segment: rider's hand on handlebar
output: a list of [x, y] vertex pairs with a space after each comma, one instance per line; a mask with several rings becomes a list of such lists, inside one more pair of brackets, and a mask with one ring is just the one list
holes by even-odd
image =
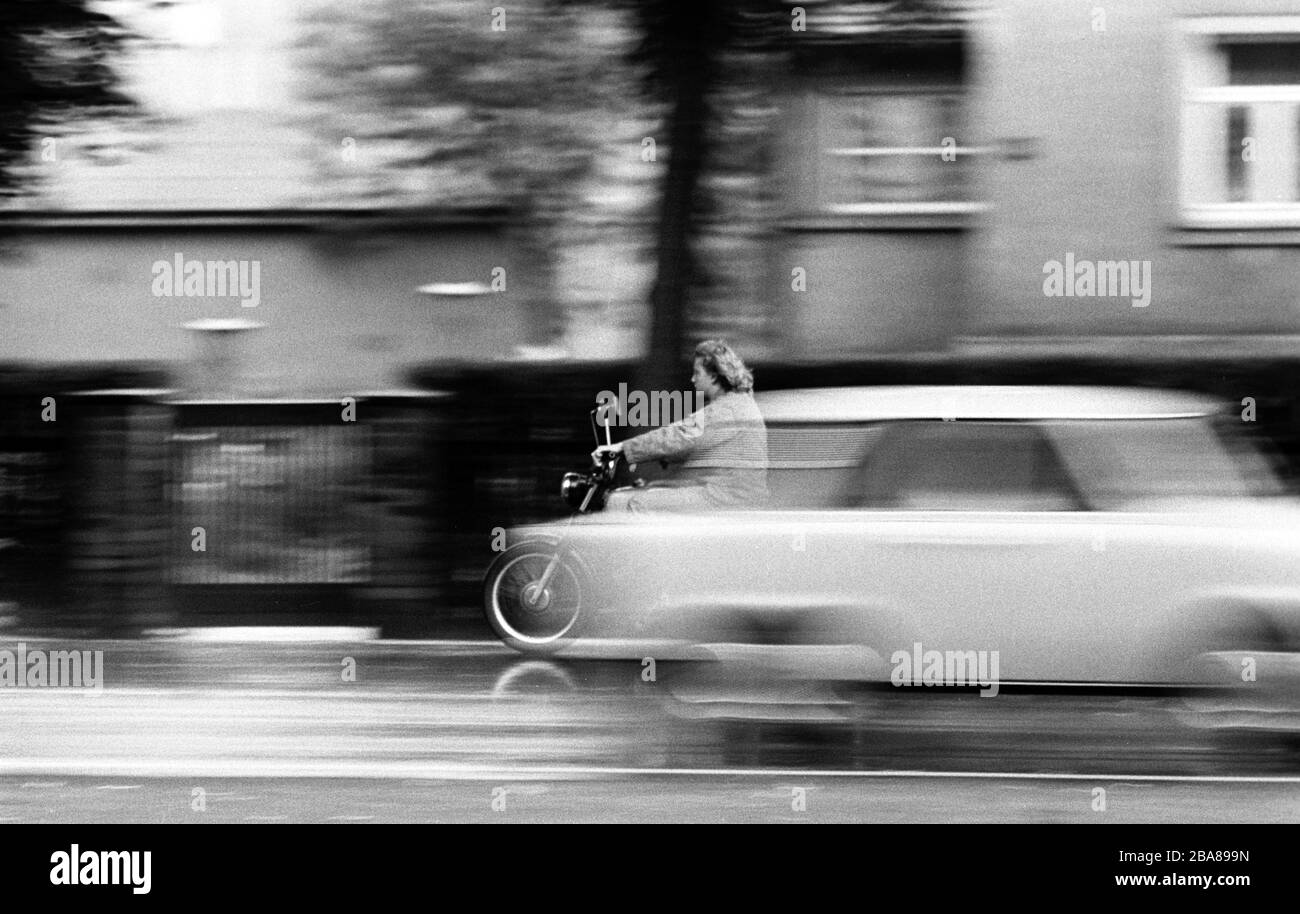
[[622, 456], [623, 450], [623, 442], [610, 445], [600, 445], [592, 453], [592, 459], [594, 463], [602, 463], [603, 456], [607, 454]]

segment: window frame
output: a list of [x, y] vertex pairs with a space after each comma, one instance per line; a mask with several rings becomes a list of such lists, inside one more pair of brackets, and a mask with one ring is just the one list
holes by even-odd
[[[779, 222], [784, 229], [798, 231], [830, 230], [834, 231], [942, 229], [968, 228], [973, 218], [991, 208], [985, 201], [967, 198], [877, 201], [861, 200], [825, 204], [825, 162], [835, 156], [861, 157], [902, 157], [930, 156], [939, 161], [949, 149], [942, 145], [946, 136], [954, 138], [958, 167], [972, 168], [961, 160], [976, 161], [998, 150], [970, 139], [974, 133], [969, 124], [972, 85], [965, 71], [970, 36], [956, 32], [926, 45], [927, 52], [953, 56], [959, 77], [951, 81], [939, 76], [908, 83], [871, 70], [861, 62], [860, 55], [870, 53], [873, 43], [859, 45], [828, 60], [801, 60], [787, 101], [796, 111], [785, 136], [783, 157], [802, 173], [791, 185], [802, 193], [785, 197]], [[953, 125], [933, 137], [933, 145], [834, 145], [823, 121], [823, 105], [844, 98], [866, 98], [937, 96], [954, 98], [958, 114]], [[974, 192], [979, 184], [968, 177], [961, 185]], [[812, 144], [795, 138], [812, 136]], [[922, 68], [923, 73], [939, 72]]]
[[[813, 209], [814, 214], [828, 217], [969, 215], [982, 211], [985, 207], [976, 201], [954, 198], [933, 200], [865, 201], [824, 204], [819, 200]], [[822, 161], [830, 157], [903, 159], [913, 157], [938, 158], [941, 162], [944, 153], [950, 151], [958, 157], [981, 156], [993, 151], [990, 147], [963, 145], [953, 137], [955, 144], [950, 150], [941, 144], [944, 137], [936, 137], [937, 146], [824, 146], [819, 122], [817, 177], [815, 183], [818, 194], [824, 189], [821, 177]], [[827, 99], [913, 98], [930, 97], [954, 101], [959, 109], [966, 100], [965, 87], [924, 87], [903, 91], [890, 87], [854, 86], [813, 92], [814, 105], [819, 105]]]
[[[1179, 225], [1184, 229], [1259, 230], [1300, 229], [1300, 83], [1281, 85], [1230, 85], [1216, 44], [1220, 38], [1235, 36], [1281, 41], [1300, 41], [1300, 15], [1193, 16], [1177, 23], [1177, 140], [1179, 149], [1176, 193]], [[1226, 157], [1203, 154], [1222, 139], [1222, 150], [1227, 153], [1230, 134], [1228, 119], [1200, 118], [1192, 113], [1199, 106], [1248, 108], [1246, 136], [1259, 136], [1259, 129], [1251, 123], [1262, 115], [1270, 130], [1282, 134], [1280, 142], [1267, 144], [1269, 155], [1279, 155], [1279, 165], [1247, 169], [1248, 200], [1227, 201], [1231, 181]], [[1259, 199], [1280, 193], [1290, 194], [1290, 200]], [[1289, 104], [1289, 116], [1280, 107]]]

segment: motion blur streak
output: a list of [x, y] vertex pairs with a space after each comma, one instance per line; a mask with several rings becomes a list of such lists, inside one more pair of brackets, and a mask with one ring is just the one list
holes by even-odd
[[[1091, 820], [1092, 787], [1109, 790], [1116, 821], [1226, 821], [1236, 814], [1283, 822], [1300, 814], [1300, 793], [1283, 757], [1247, 740], [1220, 746], [1212, 733], [1180, 726], [1181, 702], [1173, 697], [935, 696], [910, 701], [901, 691], [866, 700], [834, 721], [772, 724], [682, 718], [674, 692], [688, 671], [685, 664], [660, 663], [656, 682], [644, 681], [639, 663], [533, 661], [508, 658], [490, 646], [449, 649], [384, 642], [349, 645], [197, 644], [95, 641], [108, 660], [108, 685], [99, 696], [18, 692], [0, 695], [0, 818], [10, 821], [242, 821], [251, 816], [283, 816], [294, 822], [349, 816], [391, 820], [492, 820], [491, 788], [507, 786], [506, 816], [533, 819], [780, 820], [791, 816], [790, 787], [809, 787], [808, 815], [820, 819], [884, 821]], [[980, 771], [1009, 776], [1006, 782], [898, 777], [839, 785], [824, 772], [910, 771], [939, 775]], [[1186, 776], [1197, 780], [1125, 787], [1134, 775]], [[357, 682], [338, 682], [338, 658], [357, 659]], [[189, 810], [188, 795], [197, 786], [209, 797], [204, 815]], [[1092, 776], [1060, 781], [1017, 780], [1018, 773]], [[1263, 783], [1235, 784], [1210, 780], [1227, 775], [1262, 777]], [[654, 769], [676, 772], [665, 782]]]

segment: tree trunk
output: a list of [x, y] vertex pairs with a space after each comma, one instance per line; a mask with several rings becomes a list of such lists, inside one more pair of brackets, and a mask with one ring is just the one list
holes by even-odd
[[694, 203], [707, 147], [708, 94], [712, 84], [717, 39], [725, 0], [670, 3], [665, 23], [665, 73], [670, 107], [667, 119], [668, 159], [661, 201], [656, 258], [656, 277], [650, 297], [651, 313], [650, 345], [637, 382], [642, 390], [687, 388], [686, 333], [694, 265], [691, 252], [694, 223]]

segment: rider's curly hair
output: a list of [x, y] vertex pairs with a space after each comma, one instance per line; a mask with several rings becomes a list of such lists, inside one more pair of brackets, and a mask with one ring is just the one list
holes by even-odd
[[694, 352], [695, 357], [702, 359], [703, 367], [717, 378], [718, 382], [725, 390], [743, 393], [753, 392], [753, 376], [740, 357], [724, 340], [706, 340], [697, 345]]

